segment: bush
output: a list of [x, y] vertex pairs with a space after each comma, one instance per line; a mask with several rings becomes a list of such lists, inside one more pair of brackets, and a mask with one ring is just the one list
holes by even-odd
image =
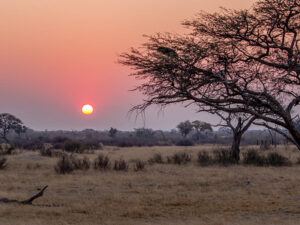
[[134, 171], [137, 171], [135, 172], [139, 171], [144, 170], [145, 166], [145, 162], [141, 160], [136, 160], [134, 163]]
[[162, 164], [164, 163], [162, 155], [159, 153], [155, 153], [152, 158], [151, 157], [148, 161], [149, 164], [155, 164], [153, 163]]
[[11, 144], [2, 144], [4, 145], [0, 145], [1, 149], [0, 147], [0, 154], [3, 155], [11, 155], [13, 151], [14, 149], [15, 151], [15, 145]]
[[233, 158], [232, 153], [232, 151], [228, 149], [219, 149], [221, 150], [216, 150], [212, 153], [214, 153], [214, 160], [216, 163], [224, 165], [237, 164], [237, 161]]
[[244, 154], [244, 164], [260, 166], [287, 166], [291, 165], [291, 162], [285, 157], [276, 152], [269, 153], [267, 156], [268, 157], [262, 156], [255, 150], [249, 150], [245, 153]]
[[40, 150], [40, 154], [41, 156], [52, 157], [52, 149], [47, 149], [43, 148], [41, 149]]
[[80, 142], [72, 141], [68, 141], [66, 142], [65, 142], [63, 147], [65, 151], [75, 153], [75, 152], [78, 153], [82, 153], [83, 151], [83, 147], [81, 143]]
[[193, 146], [194, 144], [194, 142], [188, 139], [183, 139], [179, 141], [175, 144], [178, 146]]
[[94, 169], [103, 169], [101, 170], [109, 169], [110, 167], [110, 160], [108, 156], [104, 156], [103, 154], [99, 154], [97, 158], [94, 161]]
[[207, 151], [201, 151], [199, 152], [198, 153], [198, 157], [197, 161], [199, 164], [199, 165], [203, 166], [207, 166], [213, 163], [213, 159], [211, 157], [208, 153]]
[[291, 163], [288, 159], [288, 158], [285, 157], [276, 152], [272, 152], [274, 153], [269, 153], [267, 157], [267, 161], [268, 165], [273, 166], [287, 166], [291, 165]]
[[173, 163], [178, 165], [185, 164], [186, 164], [191, 161], [191, 155], [186, 153], [187, 152], [178, 152], [180, 153], [175, 153], [172, 157], [168, 157], [168, 163]]
[[88, 170], [90, 167], [90, 160], [86, 157], [82, 158], [84, 159], [79, 159], [75, 157], [72, 156], [71, 158], [73, 167], [74, 169], [83, 170]]
[[57, 166], [56, 164], [55, 169], [56, 173], [61, 174], [71, 173], [74, 170], [72, 161], [69, 156], [65, 155], [61, 157], [57, 163]]
[[265, 166], [268, 164], [267, 161], [266, 157], [259, 155], [258, 151], [256, 150], [249, 150], [243, 154], [243, 163], [247, 165]]
[[115, 160], [113, 169], [117, 171], [127, 171], [128, 169], [128, 164], [125, 160], [121, 159], [117, 160]]
[[62, 150], [57, 150], [53, 148], [49, 149], [40, 149], [40, 151], [39, 151], [41, 156], [50, 157], [63, 157], [61, 156], [66, 155], [68, 154], [61, 151]]
[[7, 159], [5, 158], [0, 158], [0, 169], [2, 169], [6, 168], [7, 164]]

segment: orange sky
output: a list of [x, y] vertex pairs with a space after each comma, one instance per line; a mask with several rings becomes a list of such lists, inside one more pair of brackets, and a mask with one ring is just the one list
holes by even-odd
[[[7, 112], [14, 114], [24, 121], [26, 125], [35, 129], [82, 129], [86, 128], [103, 129], [108, 129], [112, 126], [119, 129], [128, 130], [143, 124], [127, 117], [127, 113], [131, 106], [142, 100], [142, 96], [128, 91], [133, 88], [135, 82], [132, 78], [128, 77], [129, 69], [116, 64], [118, 55], [132, 47], [136, 47], [145, 40], [142, 34], [153, 34], [157, 32], [185, 32], [179, 22], [194, 16], [199, 10], [217, 11], [219, 6], [225, 6], [229, 8], [247, 8], [255, 1], [234, 0], [105, 0], [2, 0], [0, 4], [0, 26], [1, 30], [0, 41], [0, 113]], [[157, 129], [168, 129], [175, 128], [178, 122], [188, 119], [200, 119], [199, 115], [181, 107], [172, 107], [172, 116], [166, 116], [171, 109], [167, 109], [163, 115], [157, 117], [156, 110], [149, 110], [145, 126]], [[95, 112], [92, 116], [88, 117], [81, 114], [81, 106], [86, 103], [94, 104]], [[201, 114], [202, 120], [211, 120], [208, 115]]]

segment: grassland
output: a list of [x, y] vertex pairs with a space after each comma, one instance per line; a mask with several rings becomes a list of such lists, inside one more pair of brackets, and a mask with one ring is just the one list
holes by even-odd
[[[41, 157], [38, 152], [24, 152], [8, 156], [8, 167], [4, 170], [0, 170], [0, 198], [4, 197], [22, 200], [36, 193], [37, 189], [45, 185], [49, 185], [43, 196], [35, 201], [33, 205], [8, 204], [0, 203], [0, 225], [69, 225], [73, 224], [92, 225], [100, 224], [115, 225], [128, 225], [153, 224], [176, 225], [183, 224], [224, 225], [281, 224], [292, 225], [300, 224], [300, 165], [294, 165], [290, 167], [261, 167], [238, 165], [225, 167], [217, 166], [199, 167], [196, 162], [197, 152], [202, 149], [210, 150], [211, 146], [195, 146], [193, 147], [160, 147], [118, 148], [110, 147], [85, 155], [93, 160], [100, 151], [108, 155], [113, 159], [122, 158], [131, 162], [135, 159], [147, 160], [155, 153], [160, 152], [164, 157], [180, 151], [185, 151], [193, 155], [193, 161], [186, 165], [159, 164], [147, 165], [145, 171], [134, 172], [130, 167], [129, 172], [115, 171], [96, 171], [92, 168], [87, 171], [75, 171], [71, 174], [61, 175], [55, 173], [54, 168], [58, 158]], [[300, 153], [293, 148], [283, 149], [278, 150], [295, 162]]]

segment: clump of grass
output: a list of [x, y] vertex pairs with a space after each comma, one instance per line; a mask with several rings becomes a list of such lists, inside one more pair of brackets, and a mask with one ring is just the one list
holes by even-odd
[[218, 149], [220, 150], [216, 150], [212, 153], [214, 154], [214, 159], [215, 163], [220, 164], [225, 166], [233, 164], [237, 164], [238, 162], [234, 159], [232, 155], [232, 151], [228, 149]]
[[54, 166], [56, 173], [61, 174], [65, 174], [70, 173], [74, 170], [72, 161], [69, 156], [65, 155], [61, 157], [58, 161], [55, 167]]
[[179, 153], [176, 153], [172, 156], [167, 158], [169, 164], [170, 163], [171, 163], [175, 164], [180, 165], [186, 164], [191, 161], [191, 155], [185, 152], [177, 152]]
[[43, 148], [39, 150], [39, 152], [41, 156], [50, 157], [63, 157], [61, 156], [66, 155], [66, 153], [61, 152], [63, 151], [56, 150], [52, 148]]
[[288, 160], [289, 159], [285, 157], [276, 152], [271, 152], [273, 153], [269, 153], [267, 157], [267, 161], [268, 165], [273, 166], [290, 166], [291, 164], [292, 163]]
[[85, 157], [82, 159], [77, 158], [73, 156], [71, 158], [73, 166], [74, 169], [81, 170], [88, 170], [90, 168], [90, 164], [91, 164], [89, 159], [86, 157]]
[[51, 149], [41, 148], [43, 149], [39, 149], [41, 150], [39, 151], [41, 156], [52, 157], [52, 149]]
[[265, 166], [267, 165], [267, 161], [266, 157], [263, 156], [259, 154], [260, 153], [256, 150], [251, 149], [244, 153], [243, 154], [243, 163], [247, 165]]
[[7, 159], [5, 158], [0, 158], [0, 168], [1, 170], [6, 168], [7, 164]]
[[115, 160], [113, 169], [117, 171], [127, 171], [129, 166], [128, 165], [128, 164], [125, 160], [121, 159], [117, 160]]
[[149, 164], [155, 164], [155, 163], [159, 164], [163, 164], [164, 162], [162, 155], [159, 153], [155, 153], [148, 161]]
[[145, 166], [145, 162], [141, 160], [135, 160], [134, 165], [134, 171], [140, 171], [144, 170]]
[[243, 154], [244, 159], [243, 162], [243, 163], [247, 165], [266, 166], [287, 166], [291, 165], [291, 162], [285, 157], [276, 152], [272, 152], [270, 153], [266, 156], [260, 155], [258, 151], [256, 150], [249, 150]]
[[110, 160], [108, 156], [104, 156], [101, 152], [101, 155], [100, 153], [94, 161], [94, 169], [96, 169], [105, 170], [110, 168]]
[[207, 151], [202, 151], [198, 152], [198, 157], [197, 161], [200, 166], [206, 166], [210, 165], [214, 163], [212, 158]]
[[28, 163], [26, 167], [26, 168], [30, 170], [33, 169], [33, 170], [41, 168], [41, 165], [38, 163]]

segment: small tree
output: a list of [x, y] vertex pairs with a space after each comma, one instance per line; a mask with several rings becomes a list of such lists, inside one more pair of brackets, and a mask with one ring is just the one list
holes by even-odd
[[9, 141], [7, 138], [7, 136], [10, 131], [14, 131], [17, 133], [26, 131], [21, 120], [12, 115], [7, 113], [2, 113], [4, 114], [0, 114], [0, 138], [1, 138], [7, 143], [9, 143]]
[[187, 121], [179, 123], [177, 126], [177, 127], [184, 138], [185, 137], [193, 130], [193, 125], [188, 119]]
[[254, 116], [241, 114], [223, 113], [216, 111], [215, 114], [216, 114], [221, 118], [221, 122], [217, 125], [215, 126], [225, 127], [230, 129], [233, 135], [231, 150], [232, 157], [237, 163], [240, 159], [240, 145], [242, 138], [243, 134], [247, 131], [253, 122], [254, 122], [255, 118]]
[[116, 128], [112, 128], [112, 126], [109, 131], [109, 136], [112, 138], [114, 138], [116, 135], [118, 131]]
[[27, 127], [22, 125], [18, 127], [14, 130], [19, 137], [20, 138], [22, 133], [26, 133], [27, 129]]
[[197, 133], [197, 138], [199, 141], [200, 135], [201, 132], [213, 131], [211, 124], [197, 120], [196, 120], [192, 122], [192, 124], [195, 129]]

